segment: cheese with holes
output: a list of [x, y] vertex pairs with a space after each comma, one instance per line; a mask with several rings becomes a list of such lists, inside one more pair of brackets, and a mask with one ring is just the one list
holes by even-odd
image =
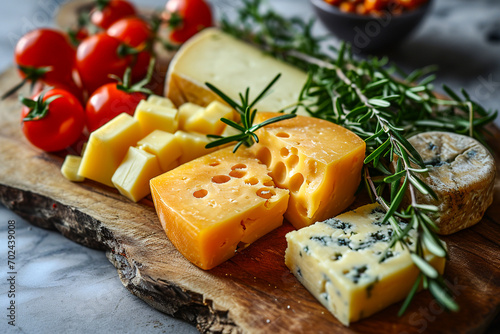
[[149, 183], [150, 179], [161, 174], [160, 166], [157, 158], [155, 155], [135, 147], [130, 147], [125, 157], [118, 168], [116, 170], [112, 177], [112, 181], [114, 185], [119, 191], [124, 196], [135, 202], [139, 201], [150, 193]]
[[408, 140], [420, 154], [429, 171], [427, 176], [417, 174], [423, 181], [431, 187], [438, 196], [438, 200], [433, 199], [430, 195], [424, 195], [417, 192], [417, 203], [432, 204], [438, 207], [439, 213], [435, 218], [435, 222], [439, 229], [438, 233], [446, 235], [453, 233], [478, 223], [493, 200], [496, 169], [494, 159], [487, 149], [476, 140], [470, 137], [453, 133], [439, 132], [425, 132], [412, 137]]
[[223, 131], [226, 125], [226, 124], [221, 121], [221, 118], [225, 118], [233, 121], [233, 109], [218, 101], [213, 101], [205, 108], [199, 110], [188, 118], [184, 124], [184, 128], [186, 131], [207, 134], [220, 135]]
[[[385, 213], [377, 204], [369, 204], [333, 218], [287, 234], [286, 237], [288, 245], [285, 255], [285, 264], [302, 284], [344, 325], [369, 316], [396, 302], [403, 300], [411, 289], [420, 270], [414, 265], [407, 248], [402, 248], [399, 243], [383, 257], [383, 255], [394, 232], [389, 222], [382, 224]], [[440, 274], [444, 271], [445, 259], [428, 253], [425, 258]], [[410, 230], [409, 235], [415, 239], [416, 235], [415, 230]], [[402, 228], [406, 227], [406, 223], [400, 221], [399, 226]]]
[[134, 117], [138, 120], [141, 127], [142, 134], [145, 136], [155, 130], [161, 130], [166, 132], [173, 133], [177, 130], [178, 126], [177, 118], [177, 109], [172, 108], [142, 100], [137, 106], [134, 115]]
[[113, 187], [111, 178], [126, 154], [129, 147], [134, 146], [141, 137], [141, 130], [138, 120], [125, 113], [122, 113], [98, 129], [91, 133], [78, 171], [81, 176], [104, 184]]
[[174, 134], [159, 130], [155, 130], [148, 135], [140, 140], [137, 144], [139, 148], [156, 156], [160, 165], [162, 172], [165, 172], [173, 168], [177, 167], [177, 160], [182, 154], [182, 149], [177, 137]]
[[[297, 117], [265, 126], [256, 132], [261, 142], [250, 147], [256, 156], [272, 170], [271, 175], [278, 187], [290, 189], [290, 201], [285, 218], [297, 228], [307, 226], [315, 222], [329, 218], [343, 211], [353, 202], [355, 193], [361, 180], [361, 171], [365, 154], [365, 142], [351, 131], [327, 121], [303, 116]], [[255, 124], [260, 123], [266, 119], [277, 116], [277, 113], [258, 113], [255, 120]]]
[[240, 148], [235, 155], [229, 147], [199, 158], [152, 179], [150, 183], [152, 196], [159, 219], [169, 239], [184, 256], [194, 264], [203, 269], [210, 269], [235, 255], [238, 249], [246, 246], [282, 224], [289, 197], [287, 190], [276, 188], [271, 178], [268, 174], [269, 170], [249, 153], [245, 148]]
[[[239, 101], [239, 93], [244, 93], [249, 86], [251, 100], [265, 88], [279, 72], [283, 75], [273, 87], [270, 94], [255, 106], [259, 111], [278, 111], [297, 102], [301, 90], [307, 79], [307, 74], [298, 69], [275, 58], [258, 49], [215, 28], [210, 28], [202, 31], [185, 43], [175, 55], [170, 64], [167, 76], [166, 96], [172, 100], [177, 107], [186, 102], [190, 102], [206, 107], [211, 101], [221, 99], [204, 84], [208, 81], [234, 100]], [[306, 113], [300, 109], [300, 113]]]
[[80, 182], [84, 181], [85, 178], [78, 174], [78, 172], [81, 162], [81, 157], [79, 156], [71, 155], [67, 155], [61, 167], [61, 172], [65, 178], [71, 181], [76, 182]]

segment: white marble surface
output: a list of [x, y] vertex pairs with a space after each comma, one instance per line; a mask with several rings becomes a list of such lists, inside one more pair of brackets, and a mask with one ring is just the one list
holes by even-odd
[[[0, 207], [0, 333], [43, 333], [48, 332], [57, 333], [117, 332], [124, 333], [144, 332], [151, 333], [192, 333], [197, 331], [193, 326], [169, 317], [153, 309], [130, 293], [122, 286], [115, 269], [107, 260], [104, 253], [83, 247], [68, 240], [57, 233], [32, 226], [5, 208]], [[439, 64], [437, 88], [444, 82], [453, 88], [465, 87], [473, 97], [489, 108], [498, 109], [500, 104], [500, 2], [496, 0], [436, 0], [431, 13], [415, 34], [400, 47], [389, 54], [390, 58], [407, 69], [411, 69], [431, 64]], [[20, 1], [2, 1], [0, 15], [0, 71], [12, 65], [12, 51], [16, 41], [22, 34], [33, 27], [50, 25], [54, 11], [63, 0], [24, 0]], [[7, 260], [7, 224], [9, 220], [16, 220], [16, 328], [8, 325], [8, 295], [9, 290]], [[313, 13], [306, 0], [268, 0], [271, 4], [285, 13], [310, 17]], [[164, 2], [159, 0], [147, 0], [139, 3], [159, 8]], [[237, 1], [224, 0], [213, 0], [213, 4], [233, 6]], [[316, 32], [323, 33], [322, 27], [317, 25]]]

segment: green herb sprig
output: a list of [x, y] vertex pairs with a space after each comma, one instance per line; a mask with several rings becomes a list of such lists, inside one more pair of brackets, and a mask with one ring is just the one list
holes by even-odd
[[240, 93], [239, 95], [241, 103], [238, 103], [229, 97], [219, 89], [210, 83], [206, 83], [207, 87], [215, 93], [227, 103], [235, 110], [237, 111], [241, 119], [241, 125], [227, 118], [221, 118], [221, 121], [241, 132], [235, 135], [225, 137], [218, 135], [208, 135], [208, 137], [218, 139], [206, 145], [207, 149], [227, 144], [233, 142], [237, 142], [233, 150], [233, 153], [237, 151], [239, 147], [243, 144], [248, 147], [259, 142], [259, 138], [255, 132], [259, 129], [267, 125], [295, 117], [297, 114], [285, 114], [268, 119], [261, 123], [253, 125], [257, 111], [254, 107], [260, 100], [266, 96], [273, 85], [277, 82], [281, 75], [282, 74], [278, 74], [272, 80], [257, 96], [253, 101], [249, 101], [250, 89], [247, 88], [244, 95]]
[[[417, 203], [417, 192], [436, 197], [432, 189], [417, 176], [428, 171], [419, 154], [406, 138], [427, 131], [448, 131], [471, 136], [486, 145], [485, 135], [489, 132], [484, 127], [496, 118], [498, 112], [485, 109], [471, 99], [468, 93], [462, 89], [461, 97], [446, 86], [442, 86], [449, 98], [440, 98], [434, 92], [432, 67], [416, 70], [408, 74], [384, 58], [355, 59], [348, 45], [342, 44], [339, 49], [330, 48], [328, 56], [321, 47], [322, 39], [311, 35], [312, 21], [305, 22], [299, 18], [284, 18], [272, 10], [261, 11], [261, 0], [244, 0], [237, 21], [222, 20], [222, 29], [239, 38], [257, 45], [267, 52], [308, 72], [308, 78], [296, 103], [315, 117], [325, 119], [348, 128], [365, 140], [367, 147], [363, 180], [372, 200], [377, 201], [385, 210], [384, 222], [390, 222], [395, 232], [390, 242], [388, 250], [398, 243], [409, 250], [413, 262], [419, 268], [420, 273], [400, 310], [399, 315], [404, 313], [420, 286], [429, 290], [436, 300], [447, 310], [457, 311], [458, 307], [447, 287], [443, 278], [425, 258], [424, 249], [440, 257], [448, 257], [447, 251], [436, 234], [437, 227], [433, 219], [438, 210], [436, 206]], [[403, 230], [398, 224], [402, 220], [409, 222]], [[409, 197], [409, 204], [402, 205], [405, 196]], [[416, 232], [416, 237], [411, 237], [409, 232], [413, 228]]]

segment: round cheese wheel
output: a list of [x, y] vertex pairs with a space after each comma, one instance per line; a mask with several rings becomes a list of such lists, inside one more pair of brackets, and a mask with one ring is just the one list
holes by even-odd
[[432, 188], [438, 196], [439, 200], [434, 200], [431, 196], [422, 194], [417, 192], [417, 202], [423, 204], [432, 204], [438, 206], [440, 212], [435, 221], [439, 229], [438, 233], [445, 235], [453, 233], [478, 223], [493, 200], [493, 190], [496, 171], [494, 159], [487, 149], [476, 140], [467, 136], [444, 132], [425, 132], [412, 137], [408, 140], [420, 154], [429, 171], [428, 176], [419, 173], [420, 178]]

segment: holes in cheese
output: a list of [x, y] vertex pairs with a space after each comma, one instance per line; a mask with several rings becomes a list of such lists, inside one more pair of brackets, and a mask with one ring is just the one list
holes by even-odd
[[[290, 204], [284, 217], [297, 228], [307, 226], [317, 221], [326, 219], [339, 213], [350, 205], [354, 199], [354, 194], [359, 184], [361, 177], [361, 170], [365, 153], [365, 142], [352, 132], [342, 127], [327, 121], [303, 116], [297, 117], [269, 125], [258, 130], [257, 134], [260, 140], [258, 144], [253, 145], [251, 149], [259, 160], [271, 169], [271, 175], [278, 187], [290, 189]], [[276, 115], [276, 113], [258, 113], [254, 122], [259, 123]]]
[[232, 147], [228, 147], [191, 161], [177, 168], [152, 179], [150, 183], [153, 200], [161, 223], [169, 239], [186, 258], [202, 269], [210, 269], [233, 256], [238, 247], [244, 247], [282, 224], [284, 213], [287, 207], [289, 195], [288, 190], [275, 188], [266, 166], [262, 164], [246, 149], [242, 147], [236, 153], [232, 153]]

